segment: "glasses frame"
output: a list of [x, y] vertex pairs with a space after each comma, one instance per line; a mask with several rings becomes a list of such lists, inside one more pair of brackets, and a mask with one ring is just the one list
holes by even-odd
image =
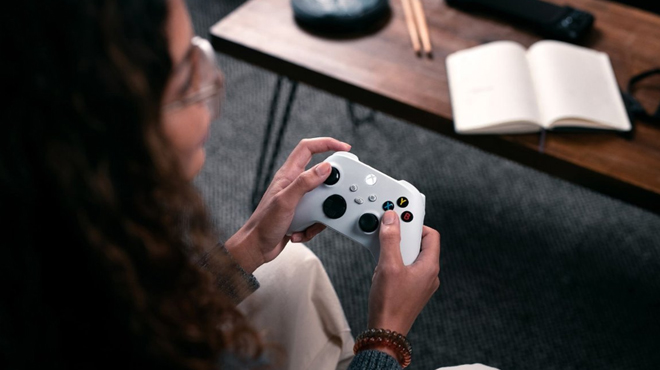
[[200, 64], [200, 71], [202, 66], [206, 65], [207, 67], [213, 69], [202, 72], [202, 76], [207, 73], [212, 76], [211, 82], [202, 84], [197, 91], [170, 103], [166, 104], [162, 109], [166, 112], [182, 109], [189, 106], [203, 102], [207, 107], [211, 116], [211, 120], [216, 119], [219, 115], [220, 103], [222, 99], [224, 86], [221, 72], [217, 65], [214, 49], [206, 39], [195, 35], [191, 40], [193, 47], [196, 48], [202, 57], [196, 62]]

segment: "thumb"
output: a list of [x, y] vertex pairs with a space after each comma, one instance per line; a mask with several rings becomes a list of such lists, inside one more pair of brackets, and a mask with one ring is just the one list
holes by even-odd
[[380, 245], [379, 265], [384, 264], [403, 265], [403, 262], [400, 247], [401, 238], [400, 231], [400, 223], [397, 213], [393, 211], [386, 211], [381, 220], [381, 224], [379, 233]]

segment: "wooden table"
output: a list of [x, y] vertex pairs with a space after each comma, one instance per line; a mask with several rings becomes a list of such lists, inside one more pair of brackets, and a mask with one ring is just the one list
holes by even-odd
[[[527, 47], [541, 39], [533, 33], [488, 16], [469, 14], [447, 6], [443, 0], [423, 0], [433, 45], [434, 59], [421, 58], [413, 54], [400, 1], [391, 0], [392, 16], [383, 27], [365, 36], [334, 38], [322, 37], [306, 32], [295, 23], [288, 0], [250, 0], [210, 28], [213, 46], [219, 51], [280, 74], [441, 133], [499, 155], [660, 214], [660, 127], [637, 122], [633, 140], [611, 133], [547, 133], [544, 153], [538, 151], [539, 134], [459, 136], [454, 132], [445, 63], [446, 56], [455, 51], [496, 40], [514, 40]], [[599, 0], [550, 0], [592, 12], [596, 19], [594, 30], [582, 45], [608, 53], [620, 86], [624, 86], [632, 75], [660, 66], [660, 16], [615, 3]], [[653, 78], [644, 82], [636, 95], [647, 110], [654, 109], [660, 99], [660, 78]]]

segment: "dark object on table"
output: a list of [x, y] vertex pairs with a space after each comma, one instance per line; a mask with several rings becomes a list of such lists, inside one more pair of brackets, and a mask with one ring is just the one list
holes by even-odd
[[631, 6], [660, 15], [660, 2], [655, 1], [641, 0], [608, 0], [613, 1]]
[[585, 36], [593, 26], [594, 16], [587, 12], [566, 6], [561, 6], [540, 0], [447, 0], [448, 5], [467, 11], [477, 11], [496, 15], [532, 28], [544, 37], [571, 42], [576, 42]]
[[390, 14], [389, 0], [290, 0], [294, 13], [295, 20], [302, 26], [313, 31], [325, 33], [345, 33], [365, 31], [371, 29]]
[[637, 83], [645, 79], [654, 75], [660, 75], [660, 68], [656, 68], [642, 72], [634, 76], [629, 80], [626, 91], [621, 91], [624, 103], [631, 122], [634, 126], [635, 120], [638, 120], [646, 122], [650, 124], [660, 125], [660, 104], [658, 104], [655, 112], [648, 112], [640, 102], [633, 95], [634, 88]]

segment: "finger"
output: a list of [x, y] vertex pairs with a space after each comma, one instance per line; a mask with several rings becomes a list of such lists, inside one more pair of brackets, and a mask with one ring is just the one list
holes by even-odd
[[380, 243], [380, 252], [378, 265], [384, 265], [403, 266], [403, 262], [400, 247], [401, 240], [399, 219], [397, 213], [393, 211], [386, 211], [381, 220], [379, 235]]
[[312, 239], [313, 238], [321, 232], [326, 229], [326, 226], [322, 224], [318, 223], [316, 223], [305, 230], [305, 238], [307, 241]]
[[430, 264], [435, 264], [439, 265], [440, 251], [440, 234], [435, 230], [424, 225], [422, 234], [421, 249], [420, 253], [415, 262], [415, 263]]
[[305, 139], [301, 140], [291, 153], [281, 168], [279, 172], [288, 178], [292, 179], [305, 169], [305, 168], [311, 160], [313, 155], [329, 151], [348, 151], [352, 147], [348, 144], [332, 138], [326, 137], [319, 137], [321, 138]]
[[296, 243], [304, 243], [309, 241], [312, 239], [326, 228], [324, 224], [316, 223], [303, 231], [294, 233], [291, 236], [291, 240]]
[[325, 161], [298, 175], [279, 195], [281, 204], [287, 207], [295, 208], [304, 194], [314, 189], [323, 183], [327, 178], [331, 170], [331, 165]]

